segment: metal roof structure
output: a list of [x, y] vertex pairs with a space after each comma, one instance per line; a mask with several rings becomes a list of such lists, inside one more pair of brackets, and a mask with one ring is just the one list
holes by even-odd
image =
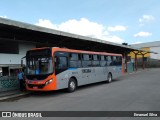
[[153, 42], [142, 43], [130, 45], [133, 47], [141, 48], [148, 47], [160, 47], [160, 41], [155, 41]]
[[[69, 33], [51, 29], [46, 28], [30, 24], [12, 20], [3, 18], [0, 18], [0, 41], [8, 41], [23, 42], [27, 42], [36, 43], [36, 45], [46, 47], [63, 47], [73, 49], [81, 50], [98, 51], [108, 52], [124, 54], [122, 53], [128, 53], [132, 51], [144, 51], [130, 46], [129, 46], [118, 44], [102, 40], [88, 37], [83, 36]], [[149, 52], [151, 51], [147, 51], [145, 52]]]

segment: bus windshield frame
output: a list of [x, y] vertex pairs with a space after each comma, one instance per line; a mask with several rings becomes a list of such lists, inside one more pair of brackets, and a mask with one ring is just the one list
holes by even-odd
[[26, 56], [27, 64], [26, 62], [27, 66], [27, 72], [26, 70], [27, 75], [45, 75], [53, 73], [53, 60], [51, 54], [51, 50], [49, 49], [44, 49], [40, 50], [34, 50], [28, 51]]

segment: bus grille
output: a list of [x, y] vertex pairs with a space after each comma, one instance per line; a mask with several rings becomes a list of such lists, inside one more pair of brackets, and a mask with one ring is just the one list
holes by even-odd
[[38, 87], [36, 88], [40, 89], [44, 88], [45, 84], [40, 85], [36, 85], [28, 84], [28, 87], [31, 88]]

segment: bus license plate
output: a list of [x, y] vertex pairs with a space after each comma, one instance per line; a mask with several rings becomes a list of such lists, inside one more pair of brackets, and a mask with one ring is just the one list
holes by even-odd
[[36, 86], [34, 86], [33, 89], [38, 89], [38, 87]]

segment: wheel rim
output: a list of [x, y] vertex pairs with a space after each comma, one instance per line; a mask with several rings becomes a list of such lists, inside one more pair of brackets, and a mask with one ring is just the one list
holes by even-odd
[[110, 74], [108, 76], [108, 81], [111, 82], [112, 80], [112, 78]]
[[72, 81], [71, 83], [70, 81], [70, 87], [73, 91], [74, 90], [76, 86], [75, 84], [76, 83]]

